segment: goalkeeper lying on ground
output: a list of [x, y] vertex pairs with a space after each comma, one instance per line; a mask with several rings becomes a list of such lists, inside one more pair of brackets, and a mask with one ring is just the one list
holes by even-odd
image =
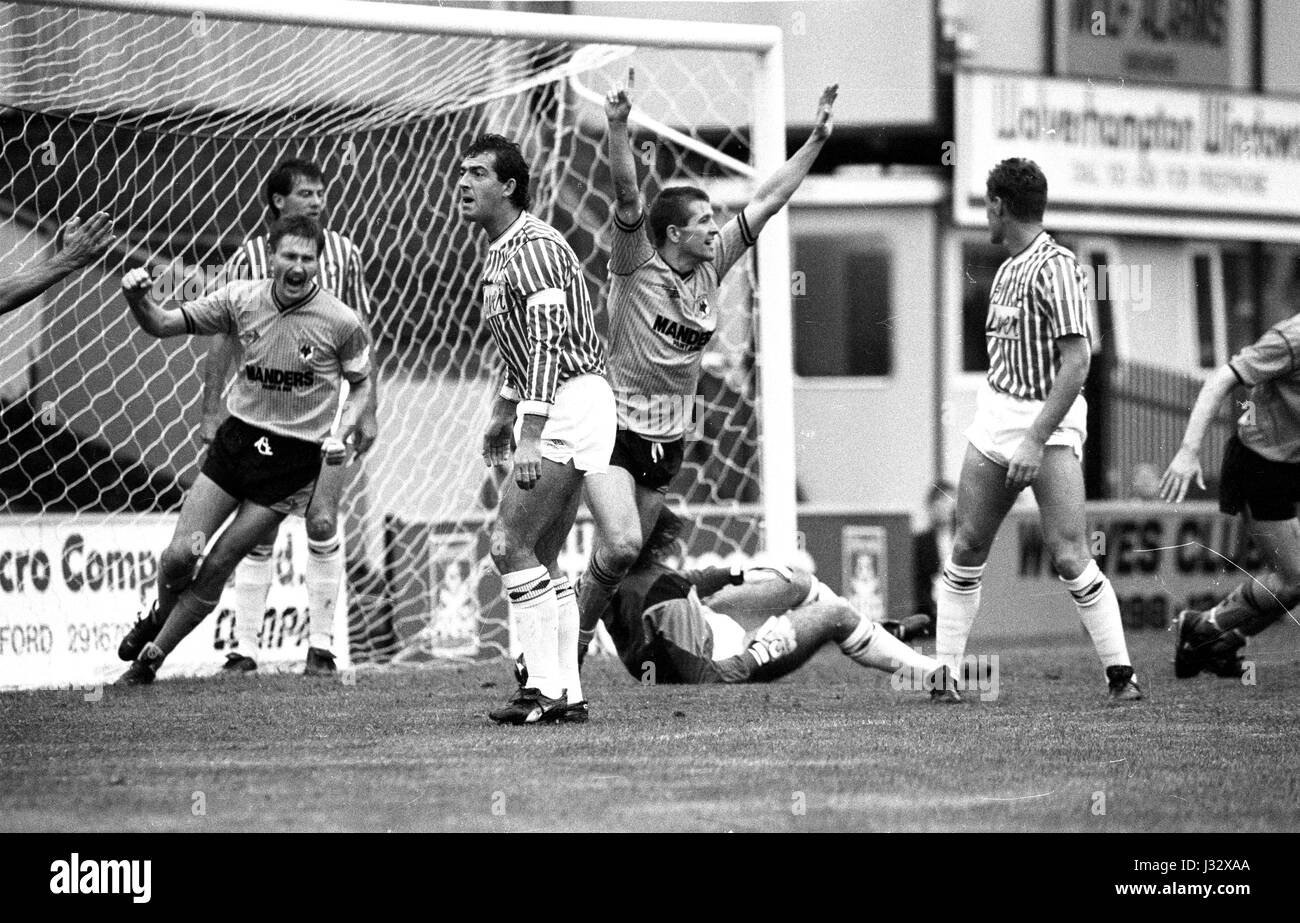
[[[634, 677], [647, 682], [680, 684], [768, 682], [790, 673], [809, 660], [823, 645], [834, 640], [845, 654], [859, 664], [892, 673], [903, 667], [903, 676], [920, 678], [918, 686], [945, 703], [961, 701], [950, 670], [902, 643], [879, 624], [860, 616], [849, 604], [805, 570], [759, 566], [740, 572], [718, 567], [678, 573], [661, 562], [675, 550], [683, 522], [667, 509], [662, 511], [636, 563], [629, 572], [602, 618], [625, 666]], [[759, 629], [747, 632], [730, 614], [768, 617]]]

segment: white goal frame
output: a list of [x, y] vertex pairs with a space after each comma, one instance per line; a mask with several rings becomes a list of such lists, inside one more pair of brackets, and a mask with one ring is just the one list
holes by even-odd
[[[315, 0], [300, 7], [282, 7], [255, 0], [46, 0], [45, 5], [144, 14], [158, 14], [317, 27], [348, 27], [399, 33], [438, 34], [493, 38], [515, 37], [754, 53], [757, 58], [752, 145], [755, 161], [753, 174], [768, 176], [786, 160], [783, 41], [781, 29], [771, 26], [447, 8], [352, 0]], [[759, 358], [759, 413], [764, 550], [783, 556], [797, 549], [790, 239], [788, 209], [782, 209], [769, 221], [757, 244], [758, 315], [756, 354]], [[665, 126], [642, 124], [653, 131]]]

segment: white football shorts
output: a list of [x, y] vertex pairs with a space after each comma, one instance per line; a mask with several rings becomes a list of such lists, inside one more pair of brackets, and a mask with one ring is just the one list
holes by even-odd
[[[599, 375], [587, 374], [569, 379], [559, 386], [541, 437], [541, 457], [562, 464], [573, 463], [576, 469], [587, 474], [602, 474], [608, 470], [614, 447], [617, 423], [614, 397], [606, 379]], [[514, 434], [518, 444], [522, 426], [522, 413], [516, 419]]]
[[[985, 378], [977, 394], [977, 407], [974, 420], [964, 435], [977, 450], [996, 464], [1007, 467], [1023, 439], [1044, 405], [1043, 401], [1020, 399], [995, 390]], [[1087, 435], [1087, 402], [1080, 393], [1045, 445], [1068, 445], [1079, 460], [1083, 459], [1083, 445]]]
[[717, 661], [738, 655], [745, 650], [746, 631], [736, 620], [724, 614], [716, 612], [706, 605], [700, 604], [701, 612], [712, 633], [713, 639], [712, 660]]

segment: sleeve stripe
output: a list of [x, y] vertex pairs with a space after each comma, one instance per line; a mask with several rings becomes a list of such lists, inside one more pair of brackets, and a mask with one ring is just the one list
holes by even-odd
[[756, 236], [751, 231], [743, 208], [741, 209], [738, 216], [738, 222], [741, 235], [743, 241], [747, 247], [752, 247], [756, 242]]
[[187, 334], [192, 335], [195, 333], [195, 325], [186, 306], [182, 305], [180, 309]]
[[615, 227], [624, 232], [629, 233], [634, 233], [640, 230], [645, 224], [645, 212], [643, 208], [637, 221], [632, 224], [625, 224], [619, 217], [617, 210], [615, 210], [613, 221]]

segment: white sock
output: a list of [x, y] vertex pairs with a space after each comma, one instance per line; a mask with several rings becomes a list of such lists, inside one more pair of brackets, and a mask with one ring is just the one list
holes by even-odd
[[1112, 585], [1093, 559], [1075, 580], [1063, 580], [1073, 597], [1082, 622], [1092, 640], [1103, 667], [1130, 664], [1123, 629], [1119, 604]]
[[259, 655], [259, 636], [265, 614], [267, 598], [274, 574], [273, 545], [258, 545], [238, 563], [235, 574], [235, 615], [234, 636], [236, 644], [235, 651], [244, 656], [257, 660]]
[[334, 617], [343, 574], [343, 556], [340, 537], [337, 533], [332, 539], [321, 542], [308, 539], [308, 555], [305, 570], [305, 580], [308, 598], [309, 622], [309, 646], [329, 651], [332, 645]]
[[525, 658], [529, 676], [529, 686], [537, 689], [547, 698], [556, 698], [564, 688], [559, 661], [559, 605], [546, 567], [538, 566], [505, 574], [502, 578], [509, 608], [514, 617], [519, 636], [519, 644]]
[[878, 623], [866, 618], [860, 618], [858, 625], [849, 637], [840, 643], [841, 650], [854, 661], [866, 667], [893, 673], [901, 666], [908, 667], [913, 674], [926, 674], [941, 666], [938, 661], [918, 652], [879, 627]]
[[555, 589], [558, 608], [558, 656], [562, 686], [567, 688], [568, 702], [572, 704], [582, 701], [583, 697], [577, 659], [577, 649], [580, 634], [579, 623], [579, 609], [574, 591], [565, 575], [552, 579], [552, 585]]
[[970, 567], [960, 566], [949, 561], [945, 566], [937, 588], [936, 658], [939, 663], [948, 665], [956, 673], [964, 656], [966, 643], [980, 604], [981, 584], [984, 565]]

